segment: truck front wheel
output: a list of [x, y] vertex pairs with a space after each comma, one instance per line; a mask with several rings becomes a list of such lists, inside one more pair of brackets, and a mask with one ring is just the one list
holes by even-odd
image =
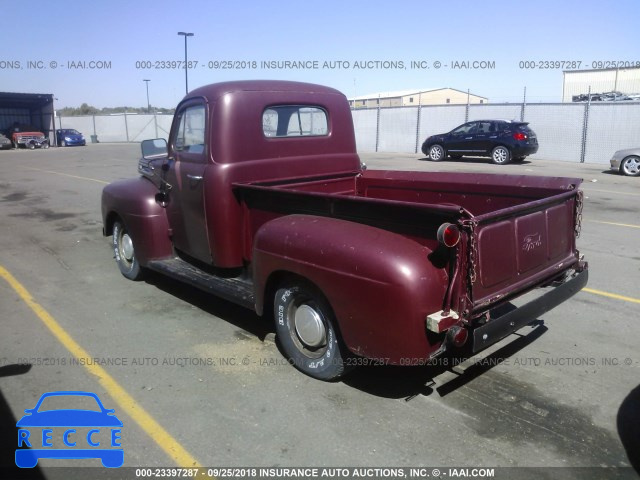
[[113, 228], [113, 242], [114, 256], [121, 272], [125, 277], [131, 280], [140, 280], [143, 275], [143, 271], [136, 257], [132, 239], [125, 227], [120, 221], [115, 221]]
[[335, 318], [329, 304], [315, 288], [306, 285], [294, 284], [276, 290], [274, 304], [274, 310], [277, 338], [280, 345], [290, 362], [298, 369], [309, 376], [326, 381], [338, 379], [346, 373], [345, 357], [347, 349], [343, 347], [334, 326]]

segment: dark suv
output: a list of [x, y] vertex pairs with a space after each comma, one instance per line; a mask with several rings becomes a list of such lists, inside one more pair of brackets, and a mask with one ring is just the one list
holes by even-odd
[[470, 156], [489, 156], [495, 164], [505, 164], [511, 161], [518, 162], [523, 160], [528, 155], [536, 153], [538, 149], [537, 135], [528, 127], [528, 122], [501, 120], [478, 120], [465, 123], [447, 133], [434, 135], [427, 138], [422, 146], [422, 152], [434, 161], [442, 160], [449, 156], [454, 159], [460, 159], [463, 155]]

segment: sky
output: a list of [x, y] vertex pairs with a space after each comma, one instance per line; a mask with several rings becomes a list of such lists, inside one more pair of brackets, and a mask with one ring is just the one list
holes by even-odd
[[[0, 91], [54, 94], [56, 108], [80, 106], [83, 102], [99, 108], [120, 106], [147, 107], [145, 78], [148, 81], [151, 106], [173, 108], [185, 94], [184, 39], [177, 31], [195, 33], [188, 39], [189, 89], [221, 81], [249, 79], [280, 79], [304, 81], [332, 86], [350, 97], [388, 91], [451, 87], [489, 98], [489, 102], [522, 102], [525, 86], [528, 103], [561, 101], [563, 68], [543, 62], [566, 62], [564, 68], [589, 69], [594, 62], [621, 61], [640, 62], [640, 44], [635, 33], [640, 20], [640, 0], [535, 1], [521, 2], [497, 0], [471, 1], [367, 0], [279, 1], [263, 2], [240, 0], [122, 1], [118, 0], [83, 2], [34, 0], [28, 4], [37, 14], [27, 16], [29, 21], [12, 21], [7, 16], [0, 31]], [[0, 8], [7, 13], [16, 2], [0, 0]]]

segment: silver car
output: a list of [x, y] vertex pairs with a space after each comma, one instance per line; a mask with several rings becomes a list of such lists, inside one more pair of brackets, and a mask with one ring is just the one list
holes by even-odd
[[13, 148], [12, 142], [5, 136], [2, 134], [0, 134], [0, 149], [9, 149]]
[[616, 151], [610, 161], [611, 169], [628, 176], [640, 176], [640, 147], [634, 148]]

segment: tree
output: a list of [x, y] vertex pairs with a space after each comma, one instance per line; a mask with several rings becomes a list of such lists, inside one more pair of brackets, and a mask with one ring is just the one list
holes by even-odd
[[[58, 110], [58, 115], [62, 117], [75, 116], [98, 115], [104, 115], [124, 113], [139, 114], [144, 114], [148, 113], [146, 107], [105, 107], [100, 109], [84, 103], [77, 107], [65, 107]], [[173, 114], [176, 109], [171, 109], [156, 107], [152, 107], [150, 111], [159, 114]]]
[[97, 108], [90, 106], [86, 103], [84, 103], [80, 106], [79, 110], [79, 114], [82, 115], [91, 115], [95, 114], [99, 112]]

